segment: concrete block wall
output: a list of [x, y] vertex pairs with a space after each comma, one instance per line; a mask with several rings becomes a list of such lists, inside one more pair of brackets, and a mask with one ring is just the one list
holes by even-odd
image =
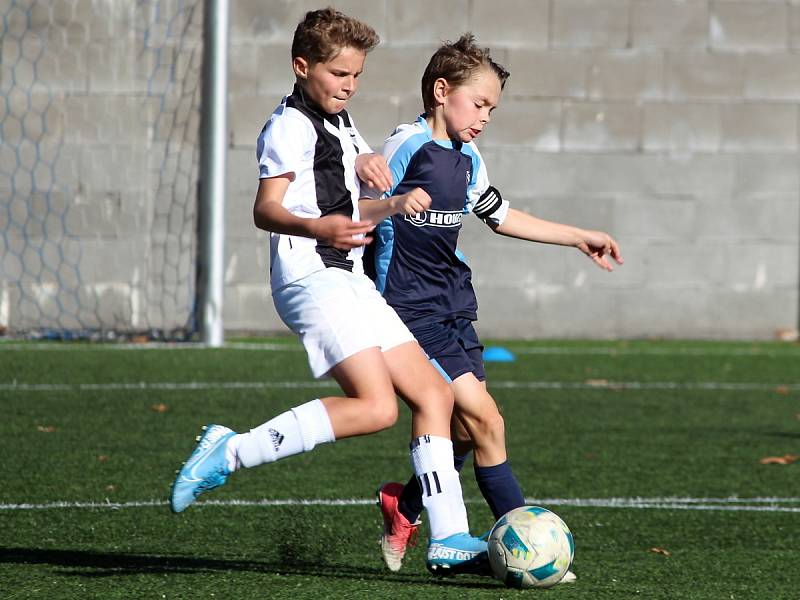
[[[482, 335], [520, 337], [598, 337], [773, 338], [778, 331], [795, 330], [798, 322], [800, 190], [800, 0], [452, 0], [440, 1], [336, 2], [341, 11], [362, 17], [380, 33], [383, 43], [369, 57], [351, 112], [367, 140], [377, 149], [395, 124], [412, 120], [420, 110], [419, 78], [437, 43], [471, 30], [512, 73], [499, 106], [479, 143], [493, 182], [516, 207], [545, 218], [608, 231], [619, 240], [627, 263], [608, 275], [574, 249], [529, 244], [496, 236], [476, 219], [466, 219], [461, 248], [469, 258], [482, 311], [479, 325]], [[255, 137], [281, 95], [290, 89], [289, 42], [295, 24], [316, 2], [234, 2], [231, 56], [231, 180], [229, 185], [228, 282], [225, 310], [226, 326], [238, 329], [282, 329], [265, 291], [268, 262], [265, 237], [253, 231], [248, 219], [257, 177], [253, 150]]]
[[[777, 330], [797, 330], [800, 284], [800, 0], [344, 0], [333, 5], [372, 24], [383, 41], [368, 57], [359, 92], [349, 107], [363, 135], [377, 150], [396, 123], [412, 121], [421, 109], [419, 81], [428, 59], [440, 42], [471, 30], [512, 73], [500, 104], [479, 143], [492, 181], [513, 204], [540, 217], [608, 231], [619, 240], [627, 263], [611, 274], [602, 272], [576, 250], [525, 243], [496, 236], [476, 219], [466, 219], [462, 240], [482, 308], [479, 327], [483, 336], [536, 337], [592, 337], [773, 338]], [[22, 194], [0, 207], [0, 268], [0, 329], [17, 319], [29, 324], [57, 309], [57, 284], [47, 264], [58, 251], [68, 260], [82, 245], [82, 265], [96, 277], [92, 293], [82, 288], [64, 303], [86, 302], [84, 318], [133, 326], [156, 322], [188, 300], [177, 297], [158, 309], [152, 301], [164, 286], [193, 269], [185, 258], [165, 259], [172, 246], [192, 243], [176, 225], [192, 214], [172, 215], [171, 197], [190, 195], [197, 178], [197, 116], [174, 74], [198, 70], [198, 11], [182, 32], [160, 23], [161, 51], [143, 50], [142, 26], [157, 4], [91, 0], [0, 2], [5, 34], [0, 47], [0, 191], [13, 187]], [[266, 235], [252, 226], [251, 208], [257, 181], [255, 140], [266, 118], [292, 85], [289, 51], [294, 28], [304, 13], [325, 3], [307, 0], [238, 0], [231, 2], [228, 183], [224, 322], [229, 331], [286, 332], [274, 311], [267, 286], [269, 260]], [[41, 306], [15, 311], [13, 280], [23, 268], [38, 270]], [[75, 237], [58, 249], [47, 234], [53, 217]], [[202, 10], [202, 2], [160, 0], [160, 9]], [[78, 286], [74, 271], [61, 271], [61, 285]], [[169, 155], [177, 143], [187, 145], [188, 153]], [[20, 44], [24, 27], [37, 35]], [[39, 154], [21, 138], [35, 138]], [[6, 166], [21, 163], [24, 177]], [[36, 187], [54, 188], [44, 199]], [[47, 86], [29, 85], [38, 76]]]

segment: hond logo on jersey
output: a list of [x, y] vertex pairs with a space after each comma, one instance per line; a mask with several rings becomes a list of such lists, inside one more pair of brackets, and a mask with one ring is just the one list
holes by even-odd
[[431, 210], [425, 212], [412, 215], [405, 215], [404, 219], [417, 227], [431, 226], [438, 227], [460, 227], [463, 213], [460, 211], [439, 211]]

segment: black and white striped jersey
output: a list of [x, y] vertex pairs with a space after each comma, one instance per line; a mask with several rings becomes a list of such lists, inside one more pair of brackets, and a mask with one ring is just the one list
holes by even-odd
[[[293, 215], [304, 218], [315, 218], [331, 214], [343, 214], [359, 221], [358, 200], [361, 194], [360, 183], [355, 171], [355, 159], [358, 154], [371, 152], [346, 111], [335, 114], [326, 113], [303, 93], [303, 89], [296, 85], [292, 93], [284, 98], [266, 123], [258, 138], [257, 155], [261, 179], [291, 174], [291, 180], [282, 204]], [[363, 274], [362, 248], [339, 250], [317, 240], [271, 232], [270, 237], [270, 268], [272, 289], [276, 289], [325, 268], [336, 267]]]

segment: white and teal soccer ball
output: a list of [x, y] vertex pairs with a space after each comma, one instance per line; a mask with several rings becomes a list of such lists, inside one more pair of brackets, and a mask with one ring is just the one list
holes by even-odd
[[496, 578], [502, 580], [509, 588], [546, 588], [557, 584], [570, 569], [574, 555], [574, 543], [572, 534], [567, 526], [559, 516], [549, 510], [535, 506], [523, 506], [510, 511], [498, 520], [491, 530], [488, 540], [488, 554], [492, 570]]

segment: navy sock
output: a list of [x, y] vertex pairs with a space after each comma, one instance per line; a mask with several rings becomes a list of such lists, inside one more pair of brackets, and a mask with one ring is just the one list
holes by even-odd
[[[416, 477], [412, 476], [404, 487], [398, 502], [398, 509], [403, 516], [411, 523], [415, 523], [424, 508], [422, 497], [422, 491]], [[454, 456], [454, 468], [460, 473], [467, 458], [468, 454]]]
[[477, 483], [495, 518], [498, 519], [512, 509], [525, 505], [524, 495], [511, 469], [509, 461], [497, 465], [485, 467], [474, 465], [475, 474]]

